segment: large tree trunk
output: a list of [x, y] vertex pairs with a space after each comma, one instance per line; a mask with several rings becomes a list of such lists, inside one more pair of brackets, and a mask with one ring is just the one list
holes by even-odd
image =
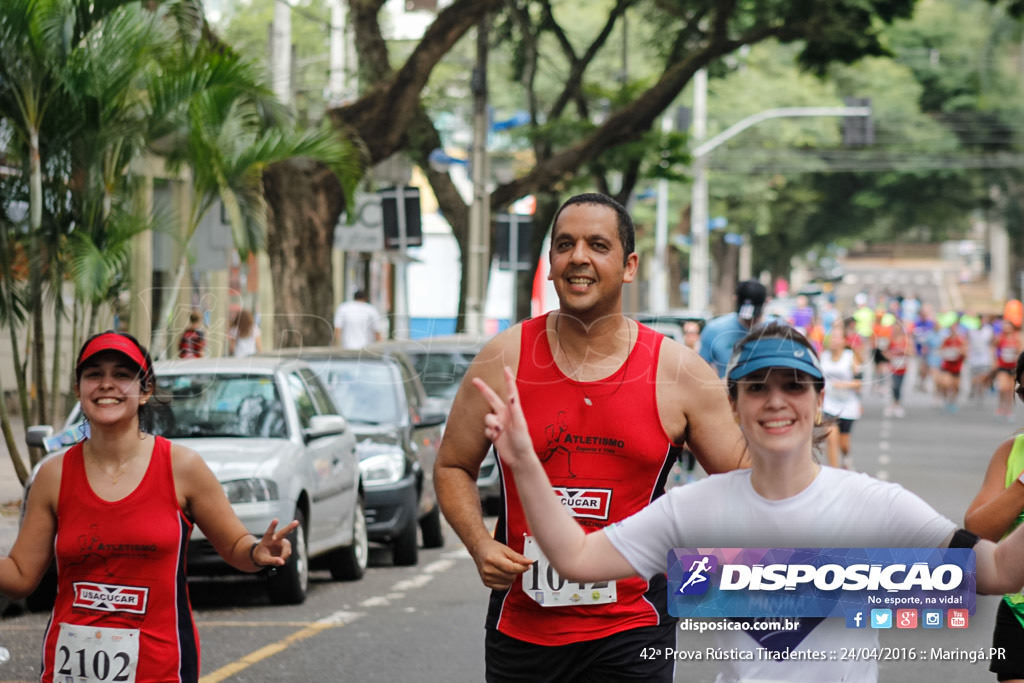
[[727, 243], [719, 233], [711, 242], [711, 250], [714, 261], [716, 276], [711, 284], [713, 295], [713, 306], [715, 314], [719, 315], [731, 311], [734, 305], [733, 297], [734, 297], [735, 284], [738, 280], [738, 256], [739, 250], [737, 246]]
[[331, 258], [335, 226], [344, 207], [343, 193], [336, 177], [326, 166], [303, 159], [297, 159], [271, 165], [264, 173], [264, 190], [268, 208], [267, 252], [270, 260], [274, 294], [276, 343], [284, 347], [328, 345], [333, 336], [333, 295]]

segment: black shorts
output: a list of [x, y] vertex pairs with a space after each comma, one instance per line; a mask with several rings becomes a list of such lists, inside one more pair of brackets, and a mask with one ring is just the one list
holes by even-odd
[[515, 639], [492, 628], [486, 629], [486, 682], [491, 683], [593, 683], [613, 681], [644, 683], [672, 683], [674, 676], [674, 657], [642, 657], [645, 648], [654, 648], [663, 653], [669, 648], [675, 648], [677, 623], [674, 618], [661, 625], [631, 629], [603, 638], [560, 646], [543, 646]]
[[852, 419], [841, 418], [831, 415], [826, 415], [827, 419], [834, 422], [837, 426], [840, 434], [851, 434], [853, 423], [856, 421]]
[[993, 636], [993, 648], [1002, 649], [1002, 658], [998, 654], [992, 657], [989, 670], [997, 675], [997, 680], [1002, 680], [1024, 679], [1024, 628], [1004, 600], [1000, 599], [997, 611]]

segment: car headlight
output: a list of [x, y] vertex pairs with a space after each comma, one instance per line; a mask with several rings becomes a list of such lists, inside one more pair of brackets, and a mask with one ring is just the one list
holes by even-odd
[[384, 451], [366, 457], [360, 461], [360, 469], [364, 486], [377, 486], [393, 484], [401, 480], [405, 472], [405, 459], [403, 451]]
[[278, 499], [278, 487], [276, 482], [272, 480], [256, 478], [249, 478], [220, 482], [230, 503], [234, 504], [239, 503], [264, 502]]

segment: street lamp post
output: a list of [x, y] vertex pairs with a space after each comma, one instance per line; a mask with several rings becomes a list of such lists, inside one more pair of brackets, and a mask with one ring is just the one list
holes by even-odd
[[483, 333], [487, 279], [489, 269], [490, 237], [489, 195], [487, 189], [488, 176], [486, 147], [487, 141], [487, 63], [489, 22], [486, 13], [477, 26], [477, 63], [473, 73], [472, 88], [474, 99], [472, 168], [473, 201], [470, 210], [468, 253], [463, 256], [468, 259], [467, 276], [466, 331], [478, 335]]
[[[768, 109], [745, 118], [705, 142], [699, 142], [692, 151], [693, 161], [692, 169], [693, 179], [691, 214], [690, 288], [689, 307], [699, 311], [705, 311], [709, 305], [709, 288], [708, 199], [707, 180], [706, 175], [708, 156], [718, 146], [747, 129], [766, 120], [777, 118], [808, 117], [870, 117], [872, 108], [865, 106], [846, 106], [842, 107], [795, 107]], [[704, 137], [706, 117], [706, 74], [701, 81], [698, 76], [703, 70], [696, 73], [694, 78], [696, 89], [694, 104], [694, 139], [700, 141]], [[697, 103], [703, 101], [704, 109]]]

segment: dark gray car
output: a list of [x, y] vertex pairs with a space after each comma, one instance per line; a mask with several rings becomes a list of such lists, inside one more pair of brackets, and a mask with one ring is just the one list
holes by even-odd
[[[451, 335], [410, 340], [391, 340], [372, 345], [371, 349], [383, 351], [399, 351], [408, 356], [421, 380], [427, 394], [445, 413], [449, 412], [452, 402], [465, 374], [474, 358], [491, 337], [468, 334]], [[502, 489], [497, 456], [492, 446], [488, 451], [480, 465], [477, 482], [481, 503], [485, 511], [491, 514], [497, 514], [501, 505]]]
[[446, 414], [432, 409], [415, 369], [404, 355], [396, 351], [346, 351], [332, 346], [300, 349], [286, 349], [274, 354], [294, 356], [305, 360], [319, 377], [355, 433], [365, 496], [365, 509], [369, 538], [392, 545], [395, 565], [414, 565], [418, 560], [418, 529], [422, 534], [424, 548], [443, 546], [441, 517], [433, 486], [433, 470]]

